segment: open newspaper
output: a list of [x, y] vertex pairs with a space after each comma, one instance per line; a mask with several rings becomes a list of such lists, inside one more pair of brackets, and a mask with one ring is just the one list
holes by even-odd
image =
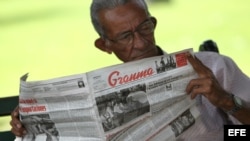
[[80, 141], [86, 140], [91, 141], [127, 141], [174, 140], [192, 125], [199, 116], [199, 113], [195, 106], [195, 102], [189, 98], [185, 92], [186, 86], [190, 80], [196, 78], [197, 75], [184, 55], [188, 52], [193, 53], [192, 49], [189, 49], [166, 55], [159, 56], [107, 67], [85, 73], [39, 81], [26, 81], [28, 74], [22, 76], [20, 83], [20, 97], [19, 101], [20, 119], [29, 133], [21, 139], [24, 141]]

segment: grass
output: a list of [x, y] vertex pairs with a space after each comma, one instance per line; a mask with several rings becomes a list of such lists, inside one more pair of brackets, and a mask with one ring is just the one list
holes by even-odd
[[[1, 50], [0, 55], [1, 76], [0, 77], [0, 97], [9, 96], [18, 94], [19, 82], [19, 77], [28, 72], [30, 73], [29, 80], [35, 80], [44, 79], [85, 72], [106, 66], [121, 63], [114, 55], [108, 55], [96, 49], [93, 44], [94, 40], [98, 37], [91, 25], [89, 14], [89, 10], [90, 0], [74, 0], [74, 2], [67, 0], [62, 1], [58, 0], [51, 0], [35, 1], [31, 0], [13, 1], [8, 1], [0, 0], [0, 46]], [[158, 21], [156, 32], [156, 38], [157, 44], [167, 51], [172, 52], [187, 48], [193, 48], [196, 52], [199, 46], [204, 40], [211, 39], [216, 41], [222, 54], [229, 56], [234, 59], [243, 72], [250, 76], [250, 67], [246, 64], [250, 59], [249, 53], [250, 51], [250, 30], [248, 27], [250, 23], [249, 15], [250, 11], [248, 7], [250, 1], [246, 0], [237, 1], [217, 0], [204, 1], [194, 0], [185, 1], [183, 0], [171, 0], [168, 3], [163, 0], [158, 2], [150, 3], [149, 7], [153, 16], [157, 17]], [[0, 120], [0, 130], [8, 128], [8, 119]]]

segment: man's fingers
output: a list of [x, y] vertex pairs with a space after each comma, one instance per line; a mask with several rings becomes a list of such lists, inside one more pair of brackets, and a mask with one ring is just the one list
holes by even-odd
[[19, 107], [17, 106], [11, 114], [11, 118], [12, 120], [10, 122], [11, 126], [15, 128], [17, 125], [17, 128], [21, 128], [21, 124], [19, 120], [18, 121], [19, 111]]
[[11, 122], [10, 120], [10, 125], [14, 128], [20, 129], [21, 127], [22, 129], [22, 125], [20, 121], [16, 118], [12, 118]]
[[10, 124], [12, 128], [11, 129], [12, 133], [16, 135], [17, 136], [22, 136], [28, 132], [22, 127], [22, 125], [20, 121], [16, 119], [12, 119], [10, 123]]
[[198, 73], [199, 77], [206, 77], [206, 74], [210, 74], [211, 73], [209, 69], [209, 68], [206, 67], [197, 57], [193, 56], [188, 52], [187, 54], [186, 52], [186, 56], [188, 60], [193, 67], [196, 72]]
[[11, 128], [11, 131], [15, 136], [22, 137], [22, 133], [21, 135], [22, 132], [18, 132], [20, 131], [15, 129], [16, 128]]
[[201, 88], [205, 80], [206, 79], [199, 78], [197, 79], [193, 79], [190, 81], [189, 82], [186, 88], [186, 91], [188, 94], [192, 92], [194, 89]]
[[205, 96], [210, 93], [210, 89], [211, 85], [212, 84], [210, 80], [206, 78], [197, 78], [199, 79], [194, 79], [189, 82], [186, 88], [187, 95], [188, 94], [190, 94], [192, 100], [194, 98], [199, 94], [201, 94]]
[[189, 92], [191, 99], [193, 99], [198, 95], [202, 95], [206, 97], [208, 97], [209, 93], [205, 90], [207, 89], [202, 87], [204, 86], [198, 86], [194, 87], [190, 93]]
[[24, 128], [16, 130], [15, 128], [11, 128], [11, 131], [15, 136], [22, 137], [26, 134], [27, 134], [26, 130], [22, 129]]
[[17, 136], [22, 136], [27, 133], [23, 126], [22, 125], [22, 124], [19, 119], [19, 107], [17, 106], [11, 114], [11, 119], [10, 124], [12, 128], [11, 129], [12, 133], [16, 135]]
[[12, 117], [18, 117], [19, 113], [19, 106], [15, 106], [17, 107], [12, 111], [11, 116]]
[[186, 56], [188, 60], [196, 71], [198, 71], [199, 68], [198, 67], [197, 63], [199, 63], [195, 60], [194, 56], [193, 56], [188, 52], [187, 51]]

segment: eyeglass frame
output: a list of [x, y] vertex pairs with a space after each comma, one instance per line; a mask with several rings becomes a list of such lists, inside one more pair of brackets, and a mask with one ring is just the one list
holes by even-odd
[[[155, 21], [154, 17], [149, 17], [146, 19], [137, 26], [134, 31], [126, 31], [117, 36], [115, 39], [111, 39], [106, 36], [104, 36], [105, 39], [117, 44], [123, 45], [127, 45], [131, 44], [134, 40], [135, 32], [136, 32], [142, 37], [149, 35], [153, 33], [155, 29], [155, 24], [154, 19]], [[151, 24], [149, 25], [147, 26], [149, 27], [144, 27], [148, 24]], [[150, 30], [144, 33], [142, 32], [145, 31], [148, 30]], [[146, 28], [146, 29], [143, 30], [141, 29], [145, 28]], [[148, 28], [150, 28], [152, 29], [147, 29]]]

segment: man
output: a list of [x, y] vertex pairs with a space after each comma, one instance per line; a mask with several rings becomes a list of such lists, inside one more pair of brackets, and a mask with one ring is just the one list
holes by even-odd
[[[201, 118], [192, 126], [180, 135], [179, 139], [182, 140], [200, 141], [205, 140], [212, 141], [219, 140], [223, 140], [223, 124], [250, 124], [250, 81], [249, 77], [242, 73], [233, 61], [227, 57], [211, 52], [201, 52], [195, 54], [195, 58], [187, 53], [187, 58], [195, 70], [198, 74], [198, 78], [190, 81], [186, 89], [187, 94], [189, 94], [191, 98], [197, 100], [197, 106], [201, 113]], [[94, 27], [100, 36], [95, 42], [95, 46], [99, 49], [109, 54], [114, 53], [122, 62], [127, 62], [164, 54], [164, 53], [156, 44], [154, 36], [154, 32], [157, 22], [156, 18], [152, 17], [149, 12], [146, 4], [144, 0], [93, 0], [91, 8], [91, 16]], [[12, 114], [11, 124], [13, 133], [18, 136], [23, 136], [25, 130], [18, 119], [18, 107]]]

